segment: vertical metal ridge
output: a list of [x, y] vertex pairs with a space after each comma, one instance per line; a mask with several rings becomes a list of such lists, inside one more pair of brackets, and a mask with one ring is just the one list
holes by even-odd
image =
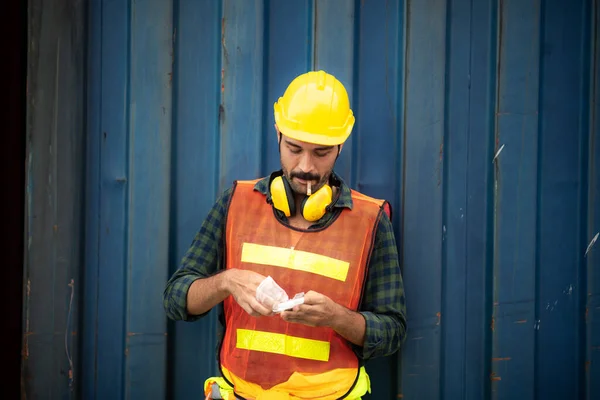
[[464, 278], [465, 294], [463, 308], [465, 310], [464, 321], [463, 348], [465, 353], [464, 358], [462, 374], [463, 378], [462, 387], [462, 398], [467, 398], [467, 386], [468, 382], [467, 375], [467, 363], [466, 355], [468, 347], [467, 339], [469, 335], [468, 329], [469, 313], [467, 312], [468, 306], [470, 288], [468, 283], [468, 279], [470, 262], [468, 241], [469, 233], [469, 226], [468, 221], [470, 220], [469, 205], [470, 182], [469, 175], [470, 167], [471, 129], [472, 82], [473, 54], [473, 0], [469, 0], [469, 32], [468, 73], [468, 93], [467, 114], [468, 122], [466, 125], [466, 138], [467, 148], [465, 164], [466, 165], [465, 172], [465, 192], [465, 220], [464, 246], [465, 248], [465, 273]]
[[81, 382], [76, 384], [78, 396], [92, 400], [96, 399], [98, 360], [98, 321], [99, 289], [100, 211], [101, 196], [100, 191], [100, 176], [101, 164], [100, 149], [102, 138], [101, 129], [102, 99], [101, 71], [102, 67], [102, 44], [103, 38], [102, 31], [103, 3], [95, 2], [87, 7], [87, 25], [86, 33], [87, 37], [86, 72], [86, 104], [85, 108], [86, 138], [86, 193], [84, 199], [85, 229], [84, 227], [85, 243], [84, 252], [82, 252], [83, 262], [82, 287], [86, 288], [80, 293], [84, 305], [80, 309], [84, 316], [79, 319], [79, 329], [82, 333], [82, 338], [80, 342], [80, 356], [77, 363], [80, 371], [79, 376]]
[[[173, 0], [172, 13], [172, 39], [171, 43], [172, 49], [171, 78], [171, 127], [170, 172], [169, 218], [168, 253], [168, 260], [169, 264], [176, 259], [179, 234], [177, 227], [178, 217], [177, 197], [179, 188], [178, 173], [177, 152], [179, 141], [178, 133], [179, 131], [179, 115], [178, 111], [179, 105], [179, 42], [178, 37], [180, 6], [180, 0]], [[175, 326], [174, 322], [167, 318], [166, 321], [166, 331], [167, 335], [166, 344], [166, 365], [174, 365], [176, 360], [175, 352], [170, 350], [175, 348], [176, 344], [175, 339]], [[175, 394], [175, 390], [174, 386], [175, 380], [175, 368], [167, 368], [166, 371], [165, 393], [168, 398], [174, 398]], [[172, 269], [168, 264], [167, 270], [170, 277]]]
[[[404, 280], [405, 272], [405, 267], [403, 262], [404, 246], [405, 238], [403, 226], [403, 208], [405, 157], [404, 158], [405, 122], [405, 116], [404, 112], [406, 105], [405, 83], [407, 68], [406, 45], [407, 47], [406, 33], [408, 29], [407, 24], [406, 11], [409, 0], [401, 0], [398, 5], [397, 16], [398, 25], [397, 30], [397, 39], [398, 47], [396, 57], [396, 63], [398, 71], [397, 81], [395, 90], [396, 102], [396, 111], [397, 113], [395, 127], [395, 151], [396, 157], [393, 174], [397, 181], [395, 188], [394, 204], [398, 204], [398, 210], [392, 210], [392, 225], [396, 227], [395, 232], [397, 242], [399, 266]], [[397, 371], [396, 372], [396, 392], [399, 396], [404, 393], [403, 367], [402, 356], [402, 348], [396, 358]]]
[[[597, 113], [600, 100], [598, 94], [599, 86], [599, 41], [600, 37], [598, 27], [600, 20], [600, 8], [598, 2], [594, 0], [587, 1], [588, 9], [588, 35], [590, 36], [587, 50], [589, 54], [589, 66], [588, 77], [589, 83], [588, 102], [582, 101], [581, 107], [589, 106], [588, 127], [587, 182], [586, 208], [582, 207], [582, 225], [585, 230], [583, 236], [587, 241], [591, 242], [600, 226], [594, 226], [595, 214], [595, 206], [599, 200], [595, 198], [594, 184], [596, 186], [596, 169], [595, 161], [596, 141], [598, 117]], [[586, 282], [585, 290], [581, 291], [585, 307], [585, 316], [583, 330], [585, 337], [583, 344], [582, 361], [584, 362], [585, 370], [583, 376], [583, 386], [586, 399], [592, 399], [593, 391], [592, 383], [594, 379], [590, 371], [593, 356], [592, 351], [594, 330], [589, 318], [589, 314], [594, 314], [594, 305], [590, 297], [598, 288], [594, 287], [594, 273], [599, 273], [592, 268], [593, 255], [589, 254], [583, 258], [583, 271]], [[586, 148], [582, 142], [582, 151]], [[584, 7], [583, 19], [586, 15]], [[587, 249], [588, 243], [583, 247]]]
[[[445, 17], [444, 42], [445, 46], [444, 63], [443, 125], [442, 142], [440, 145], [441, 165], [442, 170], [441, 173], [441, 225], [442, 232], [440, 245], [441, 249], [440, 259], [441, 279], [440, 297], [441, 299], [441, 310], [442, 319], [448, 317], [447, 303], [445, 300], [447, 295], [448, 263], [447, 242], [444, 237], [443, 229], [448, 226], [448, 198], [449, 194], [448, 175], [449, 160], [448, 151], [450, 92], [450, 81], [452, 78], [450, 69], [452, 53], [452, 6], [453, 0], [445, 0]], [[446, 379], [446, 369], [447, 327], [444, 320], [440, 325], [440, 334], [439, 379], [438, 388], [440, 400], [445, 399]]]
[[260, 176], [264, 176], [268, 174], [267, 168], [268, 160], [268, 156], [267, 152], [268, 148], [267, 142], [271, 136], [271, 131], [268, 126], [269, 114], [272, 109], [269, 103], [268, 96], [269, 92], [268, 87], [270, 68], [269, 69], [270, 44], [269, 40], [270, 30], [270, 0], [264, 0], [263, 13], [263, 52], [262, 56], [263, 60], [262, 65], [262, 100], [261, 98], [263, 112], [261, 117], [260, 148], [261, 156], [259, 168], [259, 172]]
[[223, 49], [224, 44], [225, 16], [225, 7], [224, 2], [228, 0], [224, 0], [217, 2], [217, 16], [219, 21], [216, 25], [216, 29], [217, 47], [218, 51], [215, 57], [216, 61], [216, 69], [215, 73], [217, 78], [215, 82], [216, 97], [218, 104], [215, 111], [217, 118], [215, 126], [215, 158], [214, 193], [217, 194], [221, 191], [221, 167], [223, 155], [222, 150], [222, 121], [224, 110], [224, 94], [222, 88], [224, 84], [224, 64], [223, 59], [225, 56]]
[[[539, 0], [539, 12], [538, 16], [539, 26], [538, 36], [539, 44], [538, 54], [539, 60], [538, 71], [538, 105], [537, 128], [537, 137], [536, 194], [535, 253], [535, 287], [534, 310], [535, 319], [539, 325], [541, 306], [540, 269], [540, 253], [542, 213], [541, 207], [542, 193], [541, 187], [542, 183], [543, 151], [543, 142], [542, 128], [543, 114], [541, 105], [544, 93], [543, 83], [545, 74], [544, 67], [543, 44], [545, 25], [545, 1]], [[538, 358], [540, 350], [539, 339], [539, 326], [535, 331], [534, 337], [533, 381], [534, 385], [533, 392], [535, 397], [539, 396], [539, 388], [540, 382], [538, 374], [539, 368]]]
[[[354, 16], [353, 37], [352, 74], [352, 108], [354, 108], [355, 117], [358, 119], [360, 116], [360, 102], [359, 104], [360, 94], [359, 80], [360, 72], [360, 46], [361, 42], [360, 27], [361, 22], [360, 19], [360, 0], [354, 0]], [[359, 145], [359, 133], [355, 125], [354, 132], [350, 137], [351, 143], [350, 176], [350, 186], [353, 188], [357, 188], [358, 180], [357, 171], [359, 160], [359, 153], [358, 149]]]
[[403, 44], [402, 83], [401, 87], [402, 93], [402, 124], [400, 129], [401, 145], [400, 151], [401, 159], [398, 163], [399, 168], [398, 173], [401, 178], [402, 185], [399, 191], [399, 196], [401, 207], [399, 215], [400, 223], [399, 230], [401, 233], [401, 249], [399, 255], [400, 264], [404, 266], [405, 232], [405, 220], [404, 216], [406, 210], [405, 205], [406, 201], [406, 173], [407, 165], [406, 161], [407, 121], [408, 95], [407, 86], [410, 73], [409, 62], [409, 57], [411, 49], [410, 42], [410, 10], [411, 0], [404, 0], [403, 31]]
[[309, 42], [307, 60], [307, 70], [316, 70], [317, 60], [317, 14], [318, 0], [309, 0], [308, 15], [309, 15], [308, 22], [308, 34]]
[[[593, 49], [596, 37], [594, 19], [595, 11], [591, 1], [585, 1], [581, 9], [581, 51], [582, 62], [580, 87], [581, 95], [579, 102], [580, 113], [579, 144], [580, 168], [579, 217], [578, 264], [579, 269], [577, 282], [579, 293], [577, 311], [581, 317], [578, 320], [578, 357], [579, 361], [578, 386], [579, 390], [578, 397], [583, 398], [590, 395], [586, 385], [588, 375], [587, 360], [588, 349], [592, 346], [587, 328], [588, 316], [588, 281], [588, 260], [585, 253], [588, 244], [595, 234], [593, 230], [593, 207], [589, 206], [592, 183], [594, 150], [593, 143], [593, 130], [595, 115], [594, 109], [596, 86], [595, 75], [596, 55]], [[589, 210], [591, 215], [587, 216]]]
[[[487, 151], [488, 159], [492, 160], [496, 151], [496, 139], [498, 131], [499, 88], [500, 82], [499, 76], [501, 61], [502, 23], [502, 0], [490, 0], [491, 4], [490, 11], [490, 20], [492, 24], [489, 41], [490, 45], [490, 65], [492, 69], [489, 75], [489, 106], [490, 114], [488, 135], [489, 139]], [[489, 266], [486, 271], [486, 311], [485, 320], [492, 328], [495, 315], [494, 302], [497, 294], [494, 279], [497, 263], [498, 241], [496, 213], [498, 198], [496, 188], [496, 165], [488, 169], [487, 180], [487, 223], [486, 242], [492, 244], [486, 247], [486, 265]], [[494, 330], [484, 326], [484, 331], [488, 332], [485, 342], [486, 367], [483, 385], [485, 394], [493, 399], [491, 376], [492, 372], [492, 362], [494, 335]]]
[[[125, 293], [123, 295], [124, 302], [123, 307], [124, 311], [121, 316], [124, 329], [122, 342], [124, 355], [128, 353], [127, 334], [129, 331], [130, 299], [129, 299], [131, 280], [131, 262], [132, 252], [130, 248], [132, 232], [131, 230], [132, 220], [132, 216], [130, 212], [130, 206], [134, 200], [133, 195], [135, 182], [132, 178], [133, 172], [132, 161], [134, 125], [132, 121], [131, 99], [132, 87], [132, 80], [131, 76], [133, 64], [132, 54], [135, 52], [135, 39], [132, 34], [133, 19], [135, 18], [136, 8], [136, 0], [127, 0], [127, 21], [126, 32], [127, 36], [126, 79], [125, 85], [126, 89], [125, 132], [125, 175], [127, 178], [126, 200], [124, 206], [124, 219], [125, 223], [124, 232], [124, 264], [123, 275], [124, 283], [123, 288]], [[128, 371], [127, 365], [128, 361], [128, 357], [123, 357], [121, 366], [122, 374], [121, 378], [123, 394], [124, 398], [129, 398]], [[135, 113], [135, 107], [133, 111]]]
[[405, 157], [403, 153], [404, 149], [405, 105], [405, 82], [407, 70], [406, 67], [406, 49], [407, 43], [406, 39], [407, 25], [406, 10], [409, 0], [401, 0], [398, 9], [397, 22], [398, 20], [397, 39], [398, 46], [396, 63], [398, 70], [397, 84], [396, 91], [396, 107], [397, 114], [395, 128], [395, 137], [397, 141], [395, 144], [395, 154], [397, 155], [395, 165], [394, 176], [398, 178], [398, 182], [395, 188], [396, 194], [394, 200], [399, 206], [398, 210], [394, 212], [393, 219], [393, 225], [398, 227], [396, 232], [400, 233], [398, 255], [401, 267], [403, 270], [403, 236], [402, 219], [404, 177], [403, 174]]

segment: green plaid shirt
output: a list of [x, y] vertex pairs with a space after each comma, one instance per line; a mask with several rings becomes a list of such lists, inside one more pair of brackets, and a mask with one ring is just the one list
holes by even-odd
[[[370, 262], [364, 298], [359, 311], [366, 320], [365, 342], [363, 347], [353, 346], [357, 356], [364, 360], [389, 355], [398, 350], [405, 339], [406, 331], [406, 311], [403, 285], [394, 233], [389, 218], [384, 214], [379, 224], [375, 239], [373, 252]], [[188, 289], [195, 280], [213, 275], [222, 269], [224, 251], [223, 238], [227, 208], [233, 189], [229, 188], [221, 195], [208, 214], [183, 259], [179, 268], [169, 280], [164, 291], [164, 308], [168, 317], [173, 320], [195, 321], [205, 315], [189, 315], [186, 310], [186, 302]], [[344, 208], [352, 209], [353, 204], [349, 187], [336, 174], [334, 177], [340, 184], [340, 195], [333, 209], [316, 222], [311, 228], [322, 227]], [[254, 189], [266, 196], [270, 196], [268, 188], [269, 176], [257, 182]], [[287, 219], [282, 213], [277, 212], [278, 218]]]

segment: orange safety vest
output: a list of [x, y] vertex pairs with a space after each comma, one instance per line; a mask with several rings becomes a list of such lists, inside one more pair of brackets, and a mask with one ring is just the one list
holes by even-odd
[[[324, 229], [307, 231], [291, 228], [278, 221], [263, 194], [254, 190], [255, 181], [239, 181], [235, 184], [228, 210], [226, 224], [226, 268], [248, 269], [273, 278], [291, 297], [300, 292], [316, 291], [355, 312], [359, 308], [377, 226], [386, 203], [352, 191], [353, 210], [344, 209], [333, 223]], [[359, 361], [348, 342], [330, 328], [308, 326], [286, 322], [278, 315], [258, 318], [248, 315], [230, 295], [224, 302], [225, 330], [219, 356], [222, 375], [235, 390], [236, 395], [249, 399], [317, 399], [340, 399], [352, 389], [358, 377]]]

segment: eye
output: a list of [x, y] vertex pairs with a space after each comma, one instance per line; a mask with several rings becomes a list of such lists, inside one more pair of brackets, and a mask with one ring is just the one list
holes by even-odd
[[290, 151], [294, 154], [299, 154], [301, 153], [301, 149], [291, 148]]
[[324, 152], [317, 152], [315, 153], [317, 157], [322, 158], [327, 156], [330, 152], [328, 151]]

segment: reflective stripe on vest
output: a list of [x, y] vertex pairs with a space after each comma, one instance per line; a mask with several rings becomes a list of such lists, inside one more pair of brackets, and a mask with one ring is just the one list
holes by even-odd
[[[276, 219], [271, 205], [266, 203], [264, 195], [254, 190], [255, 181], [249, 182], [237, 182], [228, 208], [225, 237], [226, 253], [226, 268], [250, 269], [264, 276], [271, 276], [291, 297], [300, 292], [315, 291], [352, 310], [357, 310], [361, 299], [368, 263], [372, 250], [375, 232], [382, 212], [382, 202], [353, 191], [353, 210], [344, 209], [333, 223], [324, 229], [303, 231], [287, 227]], [[248, 315], [231, 296], [224, 301], [225, 323], [226, 327], [220, 353], [221, 367], [225, 376], [234, 386], [238, 394], [246, 398], [257, 398], [262, 391], [285, 390], [293, 398], [311, 398], [334, 399], [344, 396], [353, 386], [359, 371], [358, 359], [349, 343], [330, 328], [286, 323], [279, 315], [256, 318]]]
[[329, 342], [296, 337], [278, 333], [255, 331], [257, 330], [237, 329], [237, 335], [236, 348], [241, 349], [284, 355], [292, 357], [318, 361], [329, 361], [330, 346]]
[[241, 261], [244, 263], [250, 263], [273, 266], [308, 272], [336, 280], [345, 281], [348, 274], [349, 262], [325, 256], [304, 251], [299, 251], [292, 248], [286, 248], [248, 243], [244, 243], [242, 247], [242, 252]]

